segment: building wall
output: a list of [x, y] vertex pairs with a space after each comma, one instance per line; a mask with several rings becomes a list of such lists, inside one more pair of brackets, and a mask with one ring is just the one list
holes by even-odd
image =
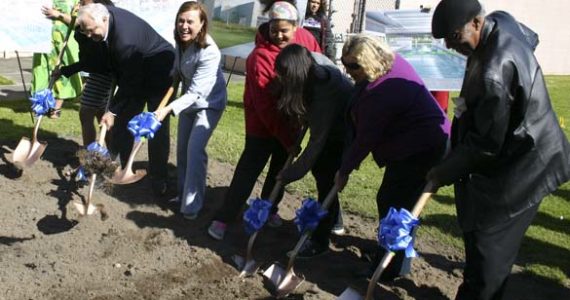
[[[566, 28], [565, 21], [570, 19], [570, 10], [567, 8], [570, 1], [566, 0], [480, 0], [484, 7], [487, 13], [497, 10], [503, 10], [508, 12], [514, 16], [517, 20], [523, 23], [539, 34], [540, 39], [540, 43], [536, 50], [535, 54], [545, 74], [560, 75], [570, 75], [570, 56], [566, 54], [570, 48], [570, 34]], [[400, 9], [411, 8], [417, 8], [421, 5], [435, 9], [439, 0], [401, 0]], [[367, 0], [367, 6], [374, 2], [379, 0]]]

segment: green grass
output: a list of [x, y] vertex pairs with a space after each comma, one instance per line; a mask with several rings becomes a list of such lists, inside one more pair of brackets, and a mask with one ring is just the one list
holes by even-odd
[[256, 30], [256, 28], [249, 27], [233, 24], [226, 25], [225, 23], [218, 21], [212, 21], [210, 29], [210, 33], [220, 49], [243, 43], [253, 42]]
[[0, 85], [11, 85], [15, 83], [13, 81], [2, 76], [0, 76]]
[[[538, 214], [526, 235], [519, 257], [526, 271], [531, 274], [570, 287], [570, 183], [566, 183], [558, 191], [544, 199]], [[210, 142], [208, 150], [213, 159], [236, 164], [244, 145], [244, 121], [242, 105], [243, 83], [232, 83], [229, 87], [229, 104]], [[423, 219], [418, 235], [426, 235], [449, 245], [462, 249], [461, 233], [457, 225], [452, 187], [446, 187], [439, 190], [433, 201], [428, 204], [422, 215]], [[353, 173], [347, 186], [341, 197], [343, 207], [347, 210], [377, 220], [376, 211], [375, 196], [384, 171], [378, 168], [371, 159], [367, 158], [358, 170]], [[23, 101], [0, 101], [0, 136], [4, 142], [16, 142], [23, 136], [30, 136], [32, 125], [29, 114], [29, 102]], [[41, 136], [80, 137], [77, 102], [69, 102], [64, 105], [62, 116], [58, 121], [46, 120], [41, 126]], [[570, 136], [569, 128], [565, 121], [570, 119], [570, 97], [567, 92], [570, 88], [570, 76], [548, 76], [546, 79], [552, 100], [553, 106], [564, 127], [565, 135]], [[288, 190], [293, 191], [302, 196], [316, 196], [315, 185], [311, 175], [289, 186]], [[247, 42], [246, 37], [251, 38], [253, 33], [243, 28], [237, 28], [235, 33], [219, 35], [213, 34], [219, 44], [230, 45], [238, 40], [236, 36], [241, 36], [241, 40], [236, 43]], [[173, 118], [171, 135], [175, 137], [177, 119]], [[214, 25], [214, 31], [221, 26], [226, 26], [220, 23]]]

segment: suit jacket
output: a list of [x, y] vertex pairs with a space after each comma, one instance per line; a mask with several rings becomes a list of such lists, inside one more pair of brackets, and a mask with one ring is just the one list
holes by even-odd
[[110, 67], [106, 43], [101, 41], [99, 42], [94, 41], [78, 31], [75, 31], [74, 37], [79, 46], [79, 61], [73, 64], [61, 68], [61, 71], [64, 76], [69, 77], [78, 72], [83, 71], [91, 73], [95, 73], [106, 74], [110, 72]]
[[520, 24], [506, 12], [494, 12], [486, 17], [479, 44], [468, 59], [466, 72], [460, 96], [465, 100], [466, 110], [459, 116], [454, 118], [452, 130], [452, 151], [446, 160], [434, 170], [436, 177], [444, 184], [455, 183], [456, 206], [460, 225], [464, 231], [488, 228], [518, 215], [528, 209], [539, 204], [543, 197], [556, 190], [558, 186], [570, 178], [570, 147], [553, 110], [541, 69], [533, 53], [538, 41], [536, 34]]
[[174, 47], [163, 38], [146, 22], [129, 11], [116, 7], [108, 7], [110, 14], [107, 40], [109, 60], [112, 72], [117, 80], [118, 90], [109, 107], [111, 112], [119, 114], [123, 107], [133, 101], [143, 101], [150, 95], [157, 95], [165, 92], [172, 83], [172, 71], [175, 55]]

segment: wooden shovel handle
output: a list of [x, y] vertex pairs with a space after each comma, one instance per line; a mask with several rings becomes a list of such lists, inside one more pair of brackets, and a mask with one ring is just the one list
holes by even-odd
[[[278, 195], [280, 190], [283, 183], [281, 180], [278, 180], [275, 185], [269, 197], [269, 201], [273, 204]], [[303, 127], [299, 135], [296, 140], [294, 145], [298, 148], [301, 144], [308, 129], [308, 126], [304, 126], [306, 127]], [[282, 170], [283, 170], [289, 167], [292, 163], [295, 156], [295, 153], [290, 153], [287, 159], [282, 168]]]
[[[377, 282], [383, 272], [388, 266], [391, 261], [395, 256], [395, 252], [390, 251], [385, 253], [385, 254], [381, 261], [377, 267], [369, 283], [365, 299], [369, 300], [373, 299], [372, 295]], [[432, 195], [434, 191], [435, 186], [432, 181], [428, 181], [421, 195], [416, 203], [413, 208], [411, 213], [414, 217], [418, 217], [428, 201]]]
[[169, 87], [169, 88], [164, 96], [161, 101], [158, 107], [157, 106], [157, 110], [164, 108], [167, 104], [171, 97], [174, 91], [174, 86]]
[[[63, 61], [62, 59], [70, 37], [72, 32], [74, 31], [75, 23], [76, 23], [77, 15], [74, 13], [78, 10], [78, 6], [74, 6], [71, 13], [72, 18], [69, 25], [68, 24], [68, 28], [65, 39], [56, 61], [56, 65], [54, 69], [58, 69], [61, 65]], [[48, 86], [48, 90], [52, 90], [54, 83], [55, 85], [55, 79], [52, 75], [51, 77]]]

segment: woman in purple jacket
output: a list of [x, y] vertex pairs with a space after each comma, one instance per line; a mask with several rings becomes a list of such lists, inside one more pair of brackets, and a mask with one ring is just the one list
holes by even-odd
[[[405, 59], [391, 50], [386, 44], [376, 37], [364, 35], [356, 35], [344, 44], [342, 56], [342, 63], [356, 83], [355, 91], [347, 112], [347, 118], [350, 127], [349, 134], [351, 140], [343, 155], [343, 160], [335, 179], [337, 187], [341, 190], [346, 184], [350, 175], [370, 153], [379, 167], [385, 167], [385, 171], [377, 196], [378, 216], [383, 219], [390, 207], [411, 209], [421, 194], [426, 183], [426, 174], [434, 164], [440, 160], [445, 152], [450, 126], [448, 119], [413, 68]], [[405, 255], [399, 252], [380, 280], [389, 281], [403, 274], [401, 270]], [[379, 249], [375, 263], [370, 270], [375, 268], [378, 261], [384, 254], [384, 249]]]

